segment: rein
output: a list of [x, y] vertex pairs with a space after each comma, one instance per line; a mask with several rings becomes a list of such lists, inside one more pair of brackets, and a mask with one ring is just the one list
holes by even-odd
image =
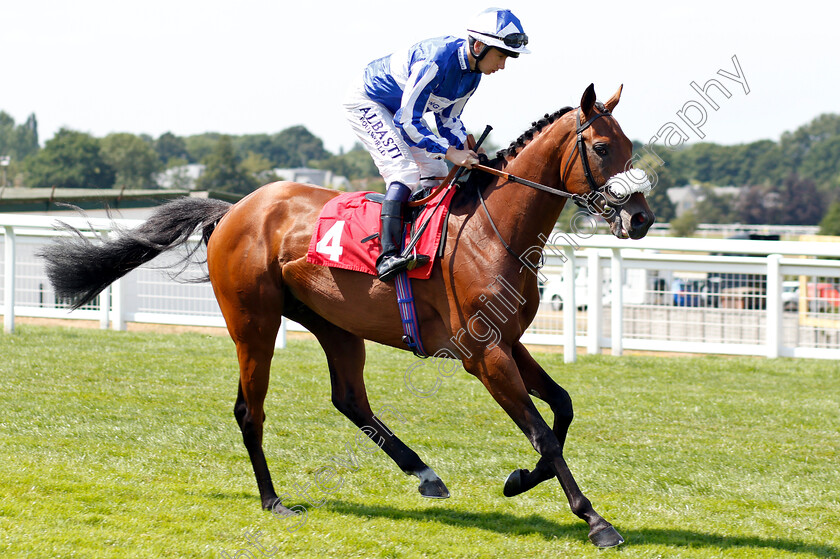
[[[591, 126], [594, 121], [601, 117], [613, 115], [608, 111], [595, 113], [591, 118], [582, 124], [580, 120], [581, 112], [579, 108], [576, 115], [576, 129], [577, 139], [575, 145], [564, 166], [565, 170], [561, 170], [561, 186], [565, 184], [565, 176], [570, 168], [570, 163], [576, 152], [580, 154], [580, 160], [588, 183], [592, 191], [599, 192], [603, 189], [605, 185], [597, 185], [592, 175], [586, 154], [586, 147], [582, 133]], [[570, 199], [579, 205], [585, 196], [549, 187], [545, 185], [524, 179], [502, 171], [476, 163], [473, 168], [512, 182], [524, 185], [554, 195]]]
[[[596, 184], [591, 172], [586, 153], [586, 147], [583, 137], [583, 132], [587, 129], [600, 117], [612, 116], [611, 111], [597, 112], [585, 122], [581, 123], [581, 111], [579, 107], [576, 114], [576, 142], [564, 166], [565, 170], [561, 170], [561, 187], [565, 184], [566, 174], [571, 167], [570, 163], [576, 152], [579, 153], [581, 164], [586, 178], [592, 192], [600, 192], [606, 187], [606, 183], [600, 186]], [[586, 207], [586, 197], [540, 184], [494, 168], [479, 164], [475, 164], [470, 168], [496, 176], [510, 182], [524, 185], [534, 189], [571, 200], [581, 207]], [[423, 205], [437, 196], [444, 187], [449, 187], [465, 168], [456, 166], [452, 168], [444, 181], [425, 198], [406, 204], [411, 207]], [[477, 189], [480, 203], [495, 234], [509, 254], [518, 260], [523, 261], [504, 239], [490, 214], [485, 202], [481, 189]], [[533, 264], [526, 260], [523, 264], [536, 271], [540, 266]], [[479, 146], [489, 131], [489, 126], [479, 141]]]
[[[579, 107], [576, 114], [576, 131], [577, 139], [574, 147], [564, 165], [565, 170], [561, 170], [561, 186], [565, 184], [565, 176], [570, 168], [570, 163], [576, 152], [580, 154], [580, 159], [584, 174], [592, 191], [599, 192], [603, 189], [605, 185], [597, 185], [592, 175], [586, 154], [586, 146], [582, 134], [587, 129], [599, 118], [612, 115], [610, 111], [597, 112], [589, 119], [581, 124], [581, 111]], [[583, 196], [552, 188], [542, 184], [527, 180], [499, 170], [476, 163], [472, 168], [502, 178], [507, 181], [525, 185], [550, 194], [568, 198], [580, 205]], [[411, 207], [421, 206], [431, 200], [445, 187], [452, 181], [457, 169], [461, 170], [464, 168], [456, 166], [452, 168], [441, 184], [437, 187], [427, 196], [422, 199], [407, 203]], [[488, 131], [486, 129], [480, 141], [484, 139]], [[440, 177], [427, 177], [438, 179]]]

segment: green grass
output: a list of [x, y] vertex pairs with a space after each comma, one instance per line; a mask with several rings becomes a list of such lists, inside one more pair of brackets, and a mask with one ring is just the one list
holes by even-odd
[[[599, 552], [586, 541], [586, 525], [571, 514], [559, 485], [552, 480], [512, 500], [501, 496], [502, 482], [511, 469], [534, 466], [537, 455], [477, 380], [462, 371], [445, 380], [434, 397], [418, 398], [403, 385], [402, 374], [415, 361], [411, 355], [371, 344], [368, 350], [367, 388], [375, 410], [389, 404], [406, 418], [405, 424], [391, 418], [388, 425], [444, 478], [453, 496], [443, 501], [420, 498], [416, 478], [404, 476], [382, 452], [358, 453], [360, 469], [337, 468], [343, 483], [319, 509], [293, 498], [308, 510], [305, 525], [290, 533], [296, 519], [279, 519], [261, 510], [251, 468], [232, 414], [237, 379], [233, 345], [228, 338], [189, 334], [122, 333], [21, 325], [16, 335], [0, 335], [0, 552], [0, 557], [89, 557], [93, 558], [220, 557], [248, 547], [256, 557], [266, 557], [245, 541], [245, 530], [260, 531], [262, 545], [280, 557], [476, 557], [769, 558], [840, 557], [840, 368], [836, 362], [713, 357], [683, 358], [590, 356], [564, 366], [561, 354], [541, 354], [538, 359], [573, 396], [577, 416], [569, 435], [566, 458], [592, 504], [628, 539], [620, 549]], [[287, 350], [278, 352], [268, 400], [265, 448], [278, 492], [294, 493], [294, 485], [312, 483], [317, 470], [355, 446], [356, 428], [331, 406], [325, 359], [312, 340], [291, 340]], [[417, 372], [418, 384], [431, 381], [430, 366]]]

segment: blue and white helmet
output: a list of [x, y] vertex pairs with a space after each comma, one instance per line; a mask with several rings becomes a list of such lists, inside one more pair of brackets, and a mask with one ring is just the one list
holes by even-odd
[[516, 57], [520, 54], [527, 54], [531, 52], [525, 47], [529, 41], [520, 21], [510, 10], [495, 8], [488, 8], [475, 16], [467, 28], [468, 37], [481, 42], [488, 46], [495, 47], [512, 57]]

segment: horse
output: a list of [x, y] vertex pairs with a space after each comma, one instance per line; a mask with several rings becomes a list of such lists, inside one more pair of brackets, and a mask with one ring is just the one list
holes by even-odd
[[[588, 523], [590, 541], [599, 547], [613, 547], [625, 541], [611, 523], [598, 514], [578, 486], [562, 454], [573, 411], [571, 397], [533, 358], [519, 339], [539, 310], [538, 279], [533, 267], [518, 257], [536, 245], [542, 249], [568, 199], [587, 205], [604, 216], [616, 238], [643, 238], [655, 218], [640, 190], [620, 196], [604, 194], [609, 180], [626, 172], [633, 148], [612, 114], [621, 97], [621, 88], [604, 104], [597, 102], [593, 84], [584, 91], [578, 109], [564, 108], [541, 119], [484, 167], [495, 172], [479, 186], [459, 192], [450, 208], [443, 252], [427, 280], [414, 282], [414, 297], [424, 347], [432, 354], [459, 359], [465, 370], [477, 377], [541, 456], [533, 470], [517, 469], [505, 479], [503, 494], [512, 497], [556, 476], [574, 514]], [[275, 182], [261, 187], [234, 204], [210, 199], [184, 198], [163, 205], [141, 226], [93, 243], [76, 230], [41, 251], [53, 287], [76, 308], [92, 300], [104, 287], [162, 252], [183, 244], [198, 230], [206, 246], [207, 274], [236, 350], [240, 371], [234, 414], [252, 464], [263, 508], [282, 514], [294, 514], [276, 495], [262, 445], [270, 365], [282, 316], [298, 322], [314, 335], [327, 357], [333, 405], [382, 448], [404, 473], [418, 477], [421, 496], [446, 499], [450, 493], [439, 476], [371, 411], [363, 377], [366, 339], [405, 350], [394, 285], [379, 281], [374, 275], [308, 264], [306, 254], [320, 210], [337, 191], [293, 182]], [[490, 341], [474, 317], [488, 317], [495, 308], [494, 338]], [[550, 428], [530, 397], [546, 401], [555, 417]], [[500, 314], [502, 303], [515, 313]]]

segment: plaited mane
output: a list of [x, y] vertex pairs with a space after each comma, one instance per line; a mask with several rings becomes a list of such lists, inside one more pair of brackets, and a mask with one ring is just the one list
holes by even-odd
[[[548, 126], [573, 109], [573, 107], [564, 107], [551, 114], [545, 114], [544, 117], [532, 123], [531, 128], [521, 134], [519, 138], [512, 142], [509, 147], [498, 151], [495, 158], [486, 163], [488, 166], [499, 169], [504, 167], [505, 163], [513, 159], [534, 137], [538, 135]], [[479, 188], [484, 188], [493, 178], [492, 174], [480, 173], [470, 173], [467, 183], [471, 186]]]
[[542, 132], [543, 129], [557, 120], [565, 114], [573, 109], [573, 107], [564, 107], [551, 114], [545, 114], [544, 117], [532, 123], [531, 127], [522, 134], [505, 149], [498, 151], [494, 163], [501, 159], [512, 159], [537, 135]]

